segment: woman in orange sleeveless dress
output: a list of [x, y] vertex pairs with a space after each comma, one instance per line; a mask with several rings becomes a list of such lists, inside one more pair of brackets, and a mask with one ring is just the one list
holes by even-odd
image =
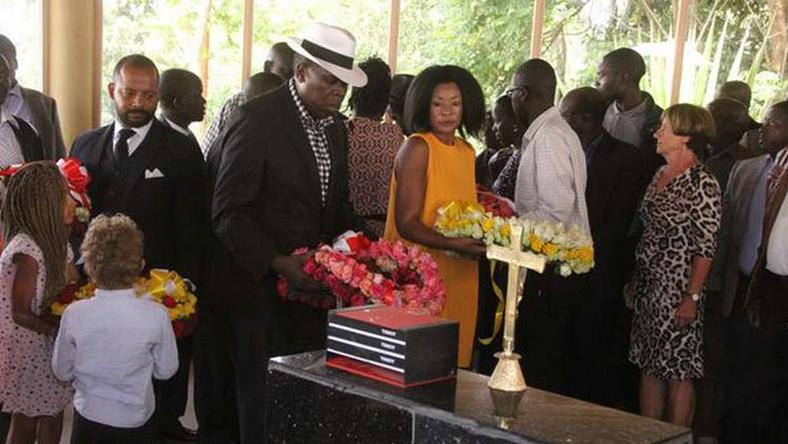
[[476, 201], [475, 154], [473, 148], [455, 133], [476, 133], [481, 129], [484, 113], [484, 98], [478, 83], [468, 71], [455, 66], [434, 66], [424, 70], [413, 80], [406, 99], [404, 123], [412, 134], [398, 152], [393, 174], [384, 237], [389, 240], [400, 240], [419, 245], [431, 253], [437, 264], [446, 289], [447, 301], [442, 316], [460, 322], [458, 365], [462, 367], [470, 366], [474, 342], [477, 308], [478, 274], [477, 258], [485, 253], [485, 245], [477, 240], [445, 237], [432, 228], [437, 216], [437, 209], [451, 200]]

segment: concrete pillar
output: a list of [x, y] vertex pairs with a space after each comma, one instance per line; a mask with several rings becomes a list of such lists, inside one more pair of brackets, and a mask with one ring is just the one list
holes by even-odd
[[57, 100], [61, 126], [67, 151], [76, 136], [83, 132], [99, 125], [101, 112], [100, 99], [104, 89], [100, 84], [101, 74], [102, 0], [43, 0], [44, 14], [44, 91]]

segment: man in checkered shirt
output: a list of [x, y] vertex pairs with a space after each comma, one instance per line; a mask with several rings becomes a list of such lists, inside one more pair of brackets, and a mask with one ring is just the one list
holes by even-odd
[[248, 100], [266, 93], [278, 85], [273, 83], [273, 76], [280, 79], [280, 82], [289, 80], [292, 75], [292, 67], [293, 51], [283, 42], [278, 42], [269, 49], [264, 66], [263, 72], [252, 75], [244, 84], [243, 90], [227, 99], [216, 116], [205, 134], [202, 145], [203, 156], [207, 158], [209, 149], [217, 139], [228, 123], [233, 112]]
[[[362, 228], [363, 222], [355, 216], [349, 201], [347, 161], [347, 134], [338, 111], [349, 86], [366, 85], [366, 75], [354, 64], [355, 38], [344, 29], [316, 22], [299, 38], [288, 39], [288, 44], [296, 53], [293, 61], [294, 75], [285, 85], [242, 105], [232, 116], [218, 143], [213, 145], [208, 156], [212, 224], [215, 236], [211, 253], [211, 270], [200, 301], [200, 329], [195, 360], [195, 397], [202, 442], [265, 442], [264, 387], [267, 359], [271, 357], [325, 348], [326, 312], [305, 304], [281, 301], [277, 293], [277, 279], [282, 275], [292, 289], [301, 292], [320, 292], [322, 287], [303, 272], [304, 256], [291, 256], [292, 251], [301, 247], [315, 248], [321, 243], [327, 243], [346, 230]], [[239, 405], [237, 422], [227, 413], [233, 411], [231, 403]], [[235, 390], [215, 381], [234, 381]], [[240, 430], [240, 437], [227, 435], [227, 430]], [[236, 401], [227, 393], [236, 393]]]
[[[511, 97], [513, 109], [520, 125], [526, 128], [520, 147], [521, 157], [517, 172], [514, 198], [519, 216], [536, 221], [560, 222], [567, 226], [576, 225], [589, 233], [589, 223], [585, 194], [587, 170], [584, 151], [577, 135], [561, 115], [553, 102], [557, 85], [554, 68], [542, 59], [530, 59], [517, 68], [507, 93]], [[549, 266], [543, 274], [528, 273], [525, 286], [522, 315], [517, 318], [516, 337], [517, 351], [524, 356], [523, 369], [531, 385], [552, 392], [575, 397], [584, 396], [582, 367], [577, 365], [584, 351], [575, 339], [582, 336], [583, 332], [576, 321], [584, 285], [582, 275], [561, 276]]]

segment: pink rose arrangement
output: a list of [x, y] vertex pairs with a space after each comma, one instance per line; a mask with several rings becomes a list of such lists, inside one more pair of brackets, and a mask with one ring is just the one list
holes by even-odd
[[[444, 308], [446, 297], [443, 283], [439, 275], [437, 265], [430, 255], [416, 247], [397, 242], [382, 240], [372, 242], [360, 235], [354, 234], [349, 238], [344, 237], [345, 245], [350, 244], [351, 248], [339, 248], [325, 245], [318, 248], [305, 263], [304, 271], [315, 280], [324, 284], [328, 290], [328, 294], [314, 295], [289, 291], [286, 281], [280, 278], [278, 285], [279, 295], [285, 300], [307, 303], [316, 307], [326, 309], [338, 306], [356, 306], [379, 303], [404, 308], [416, 312], [434, 315], [440, 314]], [[306, 249], [300, 249], [293, 254], [307, 254]]]

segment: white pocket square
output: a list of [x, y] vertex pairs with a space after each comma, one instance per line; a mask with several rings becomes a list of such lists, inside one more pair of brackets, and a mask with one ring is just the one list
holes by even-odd
[[150, 170], [146, 169], [144, 178], [146, 179], [150, 179], [161, 178], [165, 177], [163, 173], [157, 168], [152, 169], [154, 170]]

